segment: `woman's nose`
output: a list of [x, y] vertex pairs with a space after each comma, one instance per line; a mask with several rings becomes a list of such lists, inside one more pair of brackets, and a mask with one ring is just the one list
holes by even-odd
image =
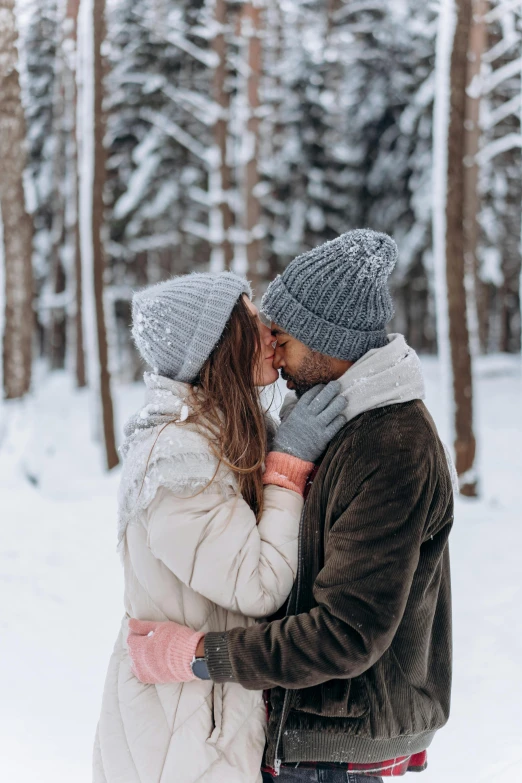
[[271, 345], [274, 341], [271, 331], [266, 325], [261, 323], [261, 339], [266, 346]]

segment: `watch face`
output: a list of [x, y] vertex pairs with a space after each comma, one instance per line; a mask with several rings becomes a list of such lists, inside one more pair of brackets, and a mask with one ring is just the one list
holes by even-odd
[[192, 670], [194, 675], [200, 679], [209, 680], [210, 678], [206, 662], [204, 658], [196, 658], [192, 663]]

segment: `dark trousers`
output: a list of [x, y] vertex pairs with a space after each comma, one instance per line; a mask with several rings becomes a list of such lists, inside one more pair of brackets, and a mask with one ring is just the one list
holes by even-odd
[[267, 773], [263, 772], [263, 783], [374, 783], [382, 783], [382, 778], [362, 775], [355, 772], [351, 772], [339, 769], [322, 769], [314, 768], [282, 766], [279, 777], [275, 778]]

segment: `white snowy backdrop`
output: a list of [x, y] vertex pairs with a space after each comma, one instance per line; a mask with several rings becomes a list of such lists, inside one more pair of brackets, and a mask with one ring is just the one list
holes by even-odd
[[[74, 391], [63, 372], [37, 378], [38, 393], [10, 418], [0, 454], [0, 506], [2, 510], [2, 537], [0, 547], [0, 669], [3, 673], [0, 706], [0, 753], [2, 760], [2, 779], [11, 783], [89, 783], [92, 745], [107, 664], [122, 614], [122, 574], [115, 546], [117, 472], [108, 475], [101, 470], [96, 447], [89, 439], [87, 393]], [[522, 679], [519, 674], [522, 656], [522, 584], [520, 562], [522, 547], [522, 368], [518, 357], [494, 356], [483, 358], [477, 365], [478, 429], [481, 444], [479, 466], [484, 478], [480, 500], [463, 498], [458, 501], [451, 544], [454, 602], [455, 657], [453, 706], [450, 722], [437, 736], [429, 752], [429, 768], [422, 776], [423, 783], [501, 783], [517, 781], [522, 760]], [[434, 358], [423, 361], [429, 390], [427, 402], [443, 435], [447, 436], [446, 417], [440, 402], [439, 368]], [[143, 392], [140, 384], [116, 386], [115, 393], [118, 425], [140, 405]]]
[[122, 609], [121, 569], [114, 549], [119, 442], [124, 421], [142, 400], [141, 367], [129, 337], [130, 297], [137, 287], [192, 270], [232, 268], [252, 279], [257, 296], [295, 255], [354, 227], [367, 226], [390, 233], [399, 245], [400, 261], [391, 281], [396, 308], [392, 329], [402, 331], [422, 355], [428, 382], [428, 404], [447, 443], [453, 446], [461, 484], [452, 547], [455, 606], [455, 688], [451, 722], [433, 744], [424, 783], [515, 781], [522, 763], [521, 606], [522, 485], [521, 236], [522, 2], [513, 0], [221, 0], [0, 0], [0, 339], [2, 343], [0, 419], [0, 671], [4, 672], [0, 710], [1, 777], [11, 783], [89, 781], [91, 749], [106, 667]]

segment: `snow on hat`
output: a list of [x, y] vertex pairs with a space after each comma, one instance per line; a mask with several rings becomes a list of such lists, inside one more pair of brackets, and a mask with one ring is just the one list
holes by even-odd
[[397, 262], [398, 250], [394, 240], [386, 234], [367, 229], [357, 229], [346, 233], [299, 256], [290, 263], [282, 275], [277, 277], [269, 286], [261, 304], [262, 311], [276, 324], [311, 349], [330, 356], [348, 361], [356, 361], [370, 349], [382, 347], [388, 343], [385, 327], [393, 315], [393, 305], [386, 280]]
[[134, 294], [132, 302], [132, 335], [140, 354], [156, 373], [183, 382], [192, 382], [198, 375], [204, 363], [218, 342], [235, 305], [242, 293], [251, 296], [251, 289], [248, 281], [231, 272], [223, 272], [218, 274], [198, 273], [174, 277], [164, 282], [150, 286]]

